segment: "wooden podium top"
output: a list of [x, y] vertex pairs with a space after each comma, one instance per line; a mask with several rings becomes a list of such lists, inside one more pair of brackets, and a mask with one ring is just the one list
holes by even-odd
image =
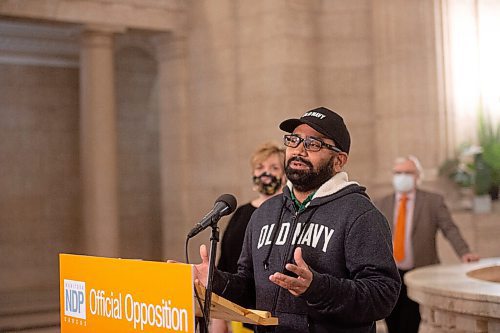
[[[236, 304], [212, 292], [211, 303], [211, 308], [210, 312], [212, 318], [223, 319], [229, 321], [236, 321], [251, 324], [269, 326], [278, 324], [278, 318], [272, 317], [271, 312], [247, 309]], [[205, 287], [199, 284], [195, 284], [195, 288], [203, 303], [205, 299]], [[195, 308], [196, 306], [195, 314], [200, 317], [202, 316], [198, 301], [195, 296]]]

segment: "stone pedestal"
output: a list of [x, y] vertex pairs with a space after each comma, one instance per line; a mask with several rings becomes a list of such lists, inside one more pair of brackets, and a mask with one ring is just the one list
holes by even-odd
[[[405, 283], [407, 284], [409, 297], [419, 303], [422, 320], [419, 333], [438, 333], [459, 332], [463, 333], [482, 332], [498, 332], [500, 328], [500, 283], [483, 280], [485, 270], [499, 273], [497, 268], [500, 263], [500, 258], [488, 258], [472, 264], [444, 265], [436, 265], [417, 269], [405, 275]], [[486, 275], [491, 277], [491, 273]]]

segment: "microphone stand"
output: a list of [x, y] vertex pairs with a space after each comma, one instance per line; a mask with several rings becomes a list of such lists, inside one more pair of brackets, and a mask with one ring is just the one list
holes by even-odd
[[202, 333], [208, 333], [209, 329], [210, 319], [211, 301], [212, 295], [213, 284], [215, 265], [216, 254], [217, 248], [217, 244], [219, 241], [219, 228], [217, 222], [220, 217], [216, 218], [213, 217], [211, 226], [212, 230], [210, 239], [211, 245], [210, 243], [209, 266], [207, 284], [205, 295], [204, 307], [203, 311], [204, 313], [203, 317], [205, 322], [201, 326], [203, 329]]

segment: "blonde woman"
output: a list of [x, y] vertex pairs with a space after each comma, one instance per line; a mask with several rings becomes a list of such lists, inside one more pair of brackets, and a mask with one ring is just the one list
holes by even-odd
[[[259, 195], [250, 202], [237, 208], [230, 220], [222, 238], [221, 245], [221, 255], [217, 267], [220, 270], [232, 273], [236, 273], [237, 269], [237, 262], [241, 251], [246, 228], [252, 214], [264, 201], [280, 193], [285, 183], [284, 158], [284, 150], [276, 145], [271, 143], [266, 143], [261, 146], [252, 154], [251, 159], [253, 190]], [[221, 333], [228, 332], [227, 323], [223, 320], [212, 320], [212, 333]], [[253, 308], [253, 303], [241, 305]]]

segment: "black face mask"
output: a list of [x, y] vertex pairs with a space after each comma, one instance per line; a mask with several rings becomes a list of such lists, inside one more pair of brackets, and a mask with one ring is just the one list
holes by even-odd
[[263, 194], [266, 195], [274, 195], [281, 187], [282, 183], [281, 179], [279, 179], [271, 174], [266, 172], [265, 172], [260, 175], [256, 176], [253, 176], [253, 183], [258, 187], [258, 191]]
[[[334, 176], [334, 172], [333, 167], [334, 159], [333, 155], [325, 164], [319, 166], [318, 170], [315, 171], [313, 165], [308, 161], [298, 156], [289, 159], [285, 168], [285, 172], [287, 177], [296, 189], [302, 192], [306, 192], [318, 189], [320, 186]], [[297, 161], [305, 164], [309, 166], [309, 170], [297, 170], [290, 167], [290, 163], [293, 161]]]

